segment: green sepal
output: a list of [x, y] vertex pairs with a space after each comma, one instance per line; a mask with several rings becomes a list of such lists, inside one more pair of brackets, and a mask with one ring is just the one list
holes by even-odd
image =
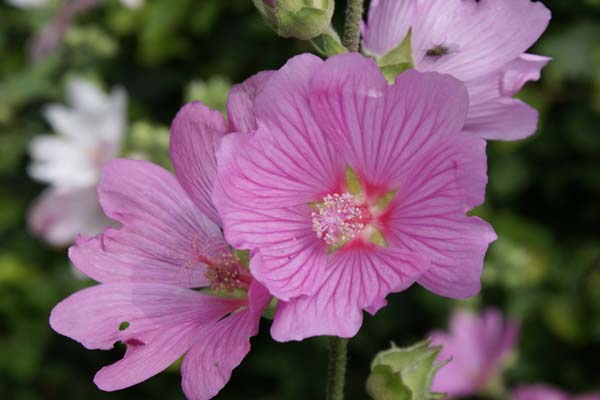
[[378, 63], [380, 66], [384, 66], [400, 64], [412, 64], [411, 32], [409, 31], [407, 35], [402, 42], [397, 46], [384, 55], [378, 58]]
[[402, 63], [400, 64], [395, 64], [391, 65], [379, 66], [384, 76], [388, 83], [393, 84], [398, 76], [403, 72], [414, 67], [411, 63]]
[[368, 394], [375, 400], [411, 400], [412, 396], [412, 393], [408, 387], [403, 383], [401, 378], [390, 366], [384, 365], [378, 365], [373, 368], [367, 380], [366, 387]]
[[318, 36], [314, 38], [310, 41], [313, 46], [317, 52], [326, 57], [330, 57], [337, 54], [341, 54], [347, 52], [347, 49], [342, 45], [341, 41], [337, 32], [330, 27], [329, 30]]
[[[441, 346], [431, 346], [429, 339], [406, 348], [399, 348], [393, 344], [391, 349], [379, 353], [374, 359], [371, 365], [371, 375], [367, 383], [367, 391], [376, 400], [433, 400], [444, 399], [446, 395], [441, 393], [432, 393], [430, 390], [433, 379], [438, 370], [446, 364], [446, 362], [436, 363], [436, 358], [441, 350]], [[380, 386], [375, 388], [377, 382]], [[392, 379], [397, 380], [392, 383]]]
[[384, 55], [376, 58], [377, 63], [382, 71], [387, 81], [393, 83], [398, 75], [408, 69], [413, 68], [411, 40], [411, 31], [409, 31], [407, 35], [401, 43]]

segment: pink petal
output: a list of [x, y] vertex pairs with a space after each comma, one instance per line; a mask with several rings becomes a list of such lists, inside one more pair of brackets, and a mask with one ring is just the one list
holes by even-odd
[[438, 357], [439, 362], [450, 361], [437, 372], [434, 378], [431, 389], [434, 392], [438, 392], [447, 393], [450, 398], [469, 396], [476, 393], [478, 390], [475, 380], [478, 371], [472, 369], [472, 365], [461, 357], [463, 354], [453, 341], [443, 333], [435, 331], [431, 335], [432, 345], [442, 345], [443, 347]]
[[538, 116], [539, 111], [519, 100], [505, 97], [472, 106], [469, 110], [467, 121], [464, 128], [465, 132], [487, 139], [504, 140], [516, 140], [523, 139], [535, 133], [537, 128]]
[[52, 188], [45, 190], [41, 196], [34, 203], [28, 214], [28, 224], [32, 233], [43, 238], [49, 243], [56, 246], [64, 246], [72, 244], [79, 234], [92, 235], [100, 233], [106, 227], [112, 223], [103, 213], [98, 202], [95, 186], [78, 188]]
[[311, 73], [322, 64], [322, 60], [310, 55], [302, 55], [292, 59], [280, 70], [276, 72], [256, 98], [255, 109], [259, 128], [254, 135], [232, 134], [225, 138], [219, 153], [219, 175], [213, 198], [223, 219], [227, 240], [236, 247], [251, 249], [260, 248], [270, 272], [263, 274], [257, 266], [251, 267], [255, 276], [276, 296], [285, 300], [298, 295], [312, 293], [321, 283], [318, 279], [324, 265], [325, 249], [324, 242], [318, 241], [312, 229], [310, 202], [320, 200], [323, 195], [338, 188], [344, 174], [345, 164], [338, 149], [324, 137], [311, 112], [308, 102]]
[[432, 267], [422, 275], [418, 282], [429, 290], [444, 296], [459, 298], [474, 296], [479, 290], [483, 259], [489, 244], [496, 238], [494, 231], [486, 222], [474, 217], [466, 217], [466, 212], [483, 201], [485, 186], [487, 181], [486, 168], [485, 142], [477, 137], [462, 134], [455, 137], [438, 141], [434, 147], [412, 167], [410, 174], [405, 177], [396, 198], [390, 207], [388, 240], [390, 245], [408, 249], [431, 258]]
[[467, 82], [471, 106], [465, 128], [466, 131], [487, 139], [514, 140], [525, 138], [534, 133], [537, 127], [538, 114], [536, 110], [519, 100], [509, 98], [520, 90], [527, 81], [538, 80], [540, 76], [540, 72], [550, 59], [546, 57], [528, 54], [523, 55], [504, 66], [501, 70], [474, 80]]
[[444, 296], [455, 298], [465, 298], [473, 296], [479, 292], [481, 285], [480, 281], [484, 255], [488, 246], [496, 237], [491, 227], [485, 222], [477, 218], [459, 215], [457, 211], [451, 211], [444, 205], [439, 205], [433, 200], [427, 204], [421, 204], [422, 211], [417, 214], [415, 208], [410, 213], [406, 210], [397, 212], [392, 216], [393, 224], [397, 227], [390, 238], [390, 242], [397, 246], [403, 247], [422, 254], [430, 255], [432, 266], [417, 282], [434, 293]]
[[229, 380], [233, 369], [239, 365], [250, 349], [250, 338], [257, 334], [261, 315], [270, 300], [270, 296], [267, 291], [256, 282], [251, 285], [249, 293], [250, 308], [245, 309], [231, 315], [208, 327], [201, 333], [200, 337], [187, 354], [182, 365], [182, 385], [187, 398], [191, 400], [203, 400], [212, 398], [220, 391]]
[[512, 396], [512, 400], [569, 400], [568, 395], [562, 391], [549, 385], [543, 384], [534, 384], [532, 385], [523, 385], [519, 386], [513, 391]]
[[310, 336], [329, 335], [344, 337], [352, 337], [357, 333], [362, 323], [362, 309], [369, 309], [375, 311], [385, 303], [385, 297], [392, 292], [399, 292], [409, 287], [429, 265], [426, 260], [414, 253], [396, 248], [355, 247], [348, 249], [344, 249], [332, 254], [327, 269], [327, 277], [325, 282], [313, 296], [304, 296], [293, 299], [289, 302], [280, 302], [270, 331], [274, 339], [279, 341], [302, 340]]
[[262, 71], [242, 82], [232, 87], [227, 100], [227, 108], [230, 131], [235, 132], [251, 132], [257, 129], [257, 125], [254, 113], [254, 100], [258, 94], [273, 75], [274, 71]]
[[[218, 155], [220, 168], [219, 177], [214, 194], [215, 202], [223, 219], [226, 238], [234, 247], [253, 250], [260, 249], [263, 258], [254, 257], [250, 266], [254, 277], [266, 286], [273, 295], [284, 300], [303, 294], [313, 293], [322, 281], [322, 274], [325, 267], [326, 247], [325, 243], [317, 239], [312, 227], [311, 209], [307, 203], [316, 196], [305, 196], [305, 201], [294, 207], [283, 208], [276, 199], [280, 192], [285, 194], [285, 186], [279, 184], [274, 175], [272, 189], [264, 186], [266, 180], [260, 177], [252, 178], [249, 173], [261, 174], [261, 169], [253, 169], [249, 166], [237, 167], [237, 163], [248, 154], [248, 161], [254, 161], [269, 154], [265, 151], [258, 152], [251, 150], [259, 135], [233, 133], [226, 137]], [[262, 205], [266, 202], [272, 206], [268, 208]], [[274, 199], [266, 198], [272, 192]], [[299, 201], [290, 197], [290, 201]]]
[[227, 248], [219, 228], [200, 213], [176, 180], [169, 172], [149, 162], [118, 159], [109, 162], [103, 170], [103, 177], [99, 189], [100, 201], [109, 216], [123, 224], [121, 229], [109, 229], [102, 235], [91, 239], [82, 237], [70, 251], [70, 257], [77, 268], [90, 277], [101, 282], [146, 282], [165, 283], [188, 287], [205, 286], [204, 267], [198, 260], [198, 255], [208, 243]]
[[193, 102], [186, 105], [178, 112], [172, 124], [170, 150], [171, 158], [177, 178], [198, 209], [207, 216], [215, 223], [220, 225], [220, 219], [211, 200], [211, 195], [216, 177], [217, 166], [216, 153], [222, 138], [228, 131], [224, 118], [218, 111], [211, 110], [199, 102]]
[[[120, 341], [128, 345], [128, 349], [123, 359], [99, 371], [94, 380], [102, 390], [118, 390], [138, 383], [152, 376], [166, 368], [181, 356], [192, 344], [197, 334], [197, 330], [204, 324], [214, 323], [222, 317], [243, 305], [244, 301], [223, 299], [204, 295], [194, 291], [168, 285], [152, 284], [104, 284], [85, 289], [72, 295], [60, 303], [51, 311], [50, 322], [52, 328], [59, 333], [77, 340], [89, 349], [111, 349], [116, 341]], [[130, 325], [122, 330], [124, 322]]]
[[500, 311], [494, 308], [489, 308], [480, 316], [464, 311], [458, 311], [453, 314], [450, 324], [450, 334], [435, 332], [431, 334], [432, 342], [443, 347], [438, 357], [438, 361], [453, 360], [437, 373], [433, 383], [433, 391], [448, 392], [451, 397], [471, 396], [475, 394], [489, 383], [497, 374], [507, 353], [513, 349], [516, 343], [517, 327], [515, 321], [509, 320], [505, 322]]
[[[337, 64], [345, 60], [341, 57], [332, 57], [314, 78], [312, 105], [313, 112], [319, 123], [330, 137], [345, 136], [350, 148], [350, 164], [360, 176], [373, 185], [386, 187], [391, 190], [400, 186], [412, 170], [419, 169], [425, 158], [440, 146], [440, 141], [458, 134], [462, 127], [468, 108], [468, 97], [463, 84], [453, 78], [436, 74], [424, 74], [411, 70], [400, 75], [392, 87], [381, 87], [382, 74], [372, 65], [368, 68], [358, 55], [349, 55], [345, 59], [356, 58], [353, 63], [357, 68], [339, 68]], [[325, 85], [326, 79], [333, 80], [328, 68], [332, 69], [342, 82], [351, 82], [346, 86]], [[479, 190], [482, 197], [484, 185]], [[344, 144], [338, 144], [338, 149]]]
[[378, 55], [384, 55], [397, 46], [402, 43], [408, 33], [413, 17], [416, 2], [411, 0], [373, 0], [369, 8], [367, 28], [364, 32], [364, 48], [371, 53]]
[[[287, 207], [314, 201], [316, 194], [327, 192], [337, 185], [344, 167], [332, 144], [327, 141], [313, 117], [308, 104], [309, 80], [312, 72], [322, 64], [321, 60], [311, 55], [306, 54], [291, 58], [284, 67], [275, 73], [255, 99], [255, 111], [259, 128], [250, 142], [243, 135], [229, 136], [224, 140], [223, 147], [234, 149], [233, 152], [221, 150], [219, 154], [219, 183], [217, 191], [240, 204], [257, 208]], [[219, 207], [224, 199], [218, 196], [214, 198]], [[218, 209], [223, 217], [223, 207]], [[235, 156], [222, 156], [233, 153]]]
[[600, 400], [600, 393], [598, 392], [594, 392], [596, 393], [591, 393], [585, 394], [578, 396], [573, 397], [572, 400]]
[[[529, 0], [497, 0], [464, 1], [429, 0], [420, 2], [415, 13], [415, 19], [412, 25], [412, 43], [414, 63], [418, 70], [448, 73], [464, 81], [477, 78], [493, 72], [521, 55], [539, 38], [546, 28], [551, 17], [550, 12], [541, 2], [533, 2]], [[427, 51], [442, 45], [449, 50], [449, 54], [438, 56], [428, 56]]]
[[501, 85], [502, 93], [507, 96], [514, 96], [528, 81], [536, 81], [540, 79], [541, 71], [552, 58], [531, 54], [524, 54], [510, 63], [503, 69], [504, 73], [502, 77]]

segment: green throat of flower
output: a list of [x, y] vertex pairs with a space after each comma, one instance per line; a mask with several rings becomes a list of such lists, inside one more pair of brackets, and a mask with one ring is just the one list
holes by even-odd
[[349, 243], [357, 239], [383, 247], [388, 245], [383, 234], [380, 219], [395, 196], [396, 191], [389, 191], [382, 195], [374, 197], [369, 195], [367, 188], [353, 169], [349, 165], [346, 169], [345, 180], [342, 193], [331, 193], [324, 196], [321, 200], [310, 204], [313, 209], [311, 214], [313, 230], [318, 238], [323, 240], [329, 246], [329, 252], [333, 252], [343, 247]]

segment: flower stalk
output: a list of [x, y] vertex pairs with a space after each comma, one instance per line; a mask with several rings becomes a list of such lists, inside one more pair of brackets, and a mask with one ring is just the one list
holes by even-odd
[[347, 349], [348, 339], [347, 339], [334, 336], [329, 338], [329, 355], [328, 376], [326, 400], [343, 400], [344, 396], [345, 375], [347, 360]]
[[351, 52], [355, 52], [359, 50], [360, 36], [360, 22], [362, 17], [364, 0], [348, 0], [348, 4], [346, 10], [343, 43], [346, 48]]

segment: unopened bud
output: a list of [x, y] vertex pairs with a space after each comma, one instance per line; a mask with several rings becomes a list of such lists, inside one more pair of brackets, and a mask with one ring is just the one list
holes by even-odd
[[431, 347], [429, 341], [423, 341], [413, 346], [405, 348], [399, 348], [393, 345], [391, 349], [383, 351], [376, 355], [371, 365], [371, 373], [367, 381], [367, 391], [374, 400], [431, 400], [444, 399], [446, 395], [439, 393], [431, 393], [430, 389], [434, 375], [446, 363], [436, 363], [436, 358], [442, 347]]
[[292, 37], [304, 40], [310, 40], [328, 31], [334, 11], [334, 0], [253, 0], [255, 5], [268, 24], [277, 34], [283, 37]]

